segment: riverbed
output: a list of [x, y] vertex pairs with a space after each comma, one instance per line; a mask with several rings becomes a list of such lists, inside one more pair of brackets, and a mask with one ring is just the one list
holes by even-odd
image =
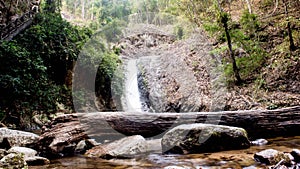
[[182, 169], [187, 169], [228, 168], [238, 169], [242, 168], [245, 169], [264, 168], [268, 167], [258, 163], [253, 159], [255, 153], [263, 150], [271, 148], [284, 152], [289, 152], [295, 148], [300, 148], [300, 136], [295, 137], [291, 137], [285, 138], [281, 137], [273, 139], [268, 139], [269, 143], [263, 146], [252, 146], [248, 149], [242, 150], [227, 151], [214, 153], [194, 154], [188, 155], [172, 155], [150, 154], [143, 157], [138, 157], [134, 159], [119, 159], [105, 160], [98, 158], [86, 158], [83, 156], [79, 155], [72, 157], [67, 157], [59, 159], [52, 160], [50, 165], [44, 166], [32, 166], [28, 169], [145, 169], [143, 168], [152, 169], [157, 169], [161, 168], [172, 169], [181, 169], [173, 166], [182, 167]]

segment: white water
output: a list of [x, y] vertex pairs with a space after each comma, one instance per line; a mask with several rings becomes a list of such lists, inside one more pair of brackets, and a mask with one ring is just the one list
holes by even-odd
[[136, 59], [132, 59], [127, 62], [126, 68], [125, 89], [123, 105], [124, 111], [129, 112], [143, 112], [142, 105], [140, 97], [140, 93], [138, 87], [138, 81], [137, 77], [138, 73], [137, 65], [137, 61]]

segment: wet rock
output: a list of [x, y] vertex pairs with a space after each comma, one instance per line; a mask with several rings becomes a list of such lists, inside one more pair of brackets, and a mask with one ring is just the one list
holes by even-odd
[[30, 157], [25, 159], [27, 164], [30, 166], [42, 165], [46, 165], [50, 163], [50, 162], [47, 158], [36, 156], [32, 157]]
[[163, 136], [162, 141], [162, 148], [163, 152], [167, 153], [184, 154], [198, 153], [209, 152], [214, 152], [226, 150], [243, 149], [250, 147], [250, 143], [248, 139], [247, 134], [245, 130], [241, 128], [225, 126], [220, 125], [202, 124], [188, 124], [182, 125], [176, 127], [172, 129]]
[[136, 155], [140, 155], [147, 152], [147, 146], [146, 141], [142, 136], [136, 135], [137, 136], [132, 136], [121, 139], [110, 143], [97, 146], [87, 151], [85, 154], [88, 157], [98, 157], [106, 159], [117, 158], [130, 158]]
[[0, 161], [0, 168], [9, 169], [27, 169], [28, 167], [28, 166], [24, 158], [24, 155], [23, 154], [11, 153], [3, 157]]
[[258, 139], [254, 141], [251, 141], [251, 145], [256, 146], [260, 146], [269, 144], [267, 143], [269, 142], [265, 139]]
[[13, 153], [22, 154], [20, 153], [24, 154], [24, 158], [27, 159], [25, 158], [33, 157], [37, 155], [37, 151], [29, 148], [23, 147], [13, 147], [6, 152], [8, 153]]
[[10, 147], [19, 146], [24, 146], [32, 144], [38, 141], [39, 137], [38, 135], [31, 133], [22, 131], [7, 129], [9, 128], [0, 128], [0, 143], [5, 144], [2, 142], [6, 142], [5, 145], [7, 147], [2, 147], [9, 149]]
[[298, 149], [293, 149], [291, 153], [291, 154], [294, 158], [294, 161], [298, 163], [300, 162], [300, 150]]
[[289, 155], [283, 153], [273, 149], [268, 149], [257, 153], [254, 155], [254, 159], [259, 162], [262, 163], [269, 165], [276, 165], [278, 163], [282, 160], [284, 160], [283, 163], [286, 164], [291, 164], [291, 160]]

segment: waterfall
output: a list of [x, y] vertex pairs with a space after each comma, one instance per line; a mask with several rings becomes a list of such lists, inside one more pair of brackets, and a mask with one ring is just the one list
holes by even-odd
[[142, 109], [144, 109], [142, 105], [141, 96], [139, 91], [138, 82], [138, 75], [137, 60], [135, 59], [131, 59], [130, 61], [129, 59], [125, 68], [126, 71], [125, 76], [125, 90], [123, 94], [124, 99], [122, 104], [123, 104], [124, 111], [129, 112], [141, 112], [145, 111]]

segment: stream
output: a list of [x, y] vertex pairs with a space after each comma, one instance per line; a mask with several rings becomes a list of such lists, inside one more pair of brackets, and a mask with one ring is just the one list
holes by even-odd
[[[194, 154], [188, 155], [163, 155], [154, 153], [147, 155], [144, 157], [138, 157], [134, 159], [119, 159], [105, 160], [98, 158], [86, 158], [82, 156], [69, 157], [53, 160], [50, 165], [46, 166], [32, 166], [28, 169], [141, 169], [145, 168], [150, 169], [158, 169], [162, 168], [169, 169], [205, 169], [210, 168], [215, 169], [222, 168], [245, 169], [266, 168], [266, 166], [256, 163], [253, 158], [253, 155], [257, 152], [270, 148], [285, 152], [290, 152], [294, 148], [300, 148], [300, 136], [296, 137], [282, 138], [269, 139], [269, 144], [262, 146], [252, 146], [248, 149], [242, 150], [227, 151], [214, 153]], [[177, 168], [173, 167], [176, 166]]]

